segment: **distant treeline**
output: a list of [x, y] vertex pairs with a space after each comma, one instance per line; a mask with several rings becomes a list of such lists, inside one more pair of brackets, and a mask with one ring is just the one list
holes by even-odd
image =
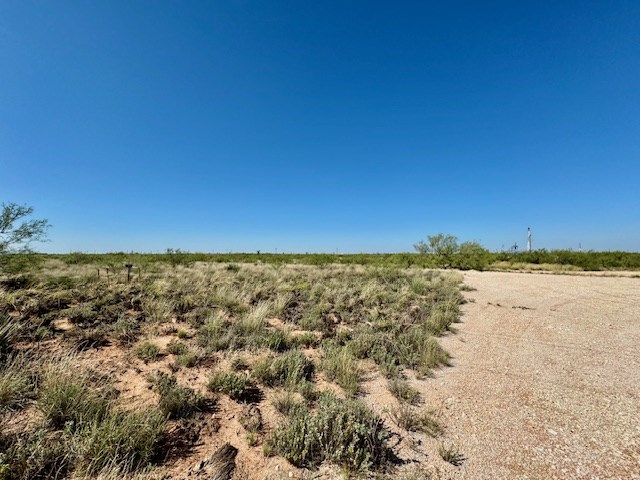
[[118, 252], [101, 254], [81, 253], [57, 254], [3, 254], [0, 259], [0, 270], [6, 273], [16, 273], [34, 268], [48, 259], [56, 259], [68, 264], [88, 264], [121, 268], [124, 263], [129, 262], [138, 267], [144, 267], [160, 261], [174, 265], [188, 265], [196, 262], [247, 263], [288, 264], [293, 263], [313, 265], [340, 264], [355, 264], [400, 267], [450, 268], [483, 270], [514, 267], [521, 268], [523, 264], [569, 266], [588, 271], [609, 270], [640, 270], [640, 253], [630, 252], [578, 252], [567, 250], [538, 250], [518, 253], [492, 252], [481, 249], [444, 256], [429, 253], [333, 254], [245, 253], [191, 253], [178, 250], [169, 250], [163, 254]]

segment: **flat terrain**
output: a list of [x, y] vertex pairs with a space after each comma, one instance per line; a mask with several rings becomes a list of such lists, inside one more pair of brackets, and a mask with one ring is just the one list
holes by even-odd
[[476, 290], [464, 294], [471, 302], [463, 306], [462, 323], [457, 326], [459, 333], [442, 339], [442, 344], [451, 354], [453, 367], [439, 370], [431, 386], [428, 402], [441, 405], [447, 439], [454, 442], [467, 458], [462, 467], [445, 469], [448, 477], [476, 479], [640, 479], [640, 279], [513, 273], [465, 272], [465, 283]]

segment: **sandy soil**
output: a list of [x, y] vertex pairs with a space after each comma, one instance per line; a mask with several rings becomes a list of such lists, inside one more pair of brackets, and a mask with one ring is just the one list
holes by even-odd
[[461, 467], [446, 466], [446, 477], [475, 479], [640, 479], [640, 278], [527, 274], [523, 273], [471, 272], [465, 274], [465, 283], [476, 290], [465, 293], [468, 299], [458, 334], [443, 338], [443, 344], [453, 356], [453, 368], [441, 369], [430, 383], [429, 403], [442, 405], [442, 421], [446, 427], [445, 443], [453, 442], [467, 458]]

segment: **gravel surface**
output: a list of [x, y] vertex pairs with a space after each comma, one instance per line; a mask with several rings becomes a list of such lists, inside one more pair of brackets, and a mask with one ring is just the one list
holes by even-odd
[[640, 278], [556, 275], [517, 273], [465, 272], [465, 284], [477, 290], [464, 293], [471, 302], [463, 306], [464, 313], [458, 334], [443, 338], [443, 344], [453, 356], [453, 368], [440, 369], [431, 383], [430, 401], [442, 406], [442, 420], [447, 428], [444, 443], [454, 443], [467, 458], [461, 467], [445, 466], [446, 477], [476, 479], [640, 479]]

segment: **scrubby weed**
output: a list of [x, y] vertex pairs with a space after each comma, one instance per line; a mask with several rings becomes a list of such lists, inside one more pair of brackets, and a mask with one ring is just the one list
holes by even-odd
[[216, 372], [210, 379], [208, 385], [209, 390], [215, 393], [222, 393], [227, 395], [232, 399], [238, 401], [247, 401], [256, 395], [256, 388], [246, 374], [231, 372]]
[[142, 360], [146, 363], [157, 359], [160, 353], [159, 347], [155, 344], [148, 341], [146, 341], [135, 347], [134, 352], [137, 357]]
[[361, 371], [356, 358], [348, 347], [330, 346], [325, 351], [325, 355], [321, 364], [322, 369], [328, 379], [335, 382], [342, 387], [349, 396], [355, 396], [358, 392], [360, 388], [361, 378]]
[[455, 445], [451, 444], [449, 445], [441, 444], [439, 447], [438, 452], [442, 459], [447, 462], [455, 466], [460, 466], [466, 459], [463, 454], [459, 451]]
[[395, 396], [398, 400], [412, 404], [419, 403], [420, 399], [420, 392], [416, 389], [406, 380], [400, 378], [396, 378], [388, 382], [388, 386], [390, 393]]
[[81, 455], [78, 470], [89, 474], [95, 474], [107, 468], [123, 473], [134, 471], [140, 467], [148, 464], [152, 458], [165, 426], [165, 417], [155, 409], [148, 409], [144, 411], [130, 411], [112, 410], [101, 422], [95, 422], [88, 426], [83, 435], [80, 448]]
[[19, 409], [25, 406], [28, 401], [34, 397], [35, 393], [36, 373], [33, 369], [33, 365], [22, 355], [5, 358], [0, 365], [0, 413], [6, 409], [12, 410]]
[[277, 356], [269, 356], [256, 361], [253, 367], [253, 375], [260, 381], [266, 385], [272, 387], [286, 387], [290, 389], [295, 389], [302, 383], [311, 380], [314, 369], [313, 363], [305, 356], [304, 352], [297, 350], [291, 350]]
[[52, 363], [44, 367], [40, 384], [37, 405], [51, 425], [55, 428], [65, 428], [75, 431], [102, 420], [110, 408], [111, 396], [108, 386], [95, 386], [86, 373], [74, 371], [68, 360], [61, 363]]
[[184, 387], [179, 385], [175, 376], [170, 376], [160, 371], [149, 379], [154, 386], [159, 395], [159, 400], [158, 404], [161, 411], [170, 419], [190, 417], [195, 412], [205, 410], [208, 406], [209, 400], [189, 387]]
[[305, 467], [315, 466], [324, 461], [338, 464], [353, 470], [364, 470], [384, 464], [387, 458], [389, 431], [385, 428], [383, 420], [358, 400], [341, 400], [330, 394], [325, 394], [320, 397], [315, 411], [311, 412], [305, 409], [294, 409], [287, 423], [272, 433], [267, 442], [267, 450], [282, 455], [296, 466]]
[[442, 428], [437, 421], [433, 412], [428, 410], [418, 411], [409, 405], [401, 402], [400, 405], [391, 411], [391, 415], [395, 423], [400, 427], [408, 431], [422, 432], [434, 437], [438, 435], [442, 432]]

